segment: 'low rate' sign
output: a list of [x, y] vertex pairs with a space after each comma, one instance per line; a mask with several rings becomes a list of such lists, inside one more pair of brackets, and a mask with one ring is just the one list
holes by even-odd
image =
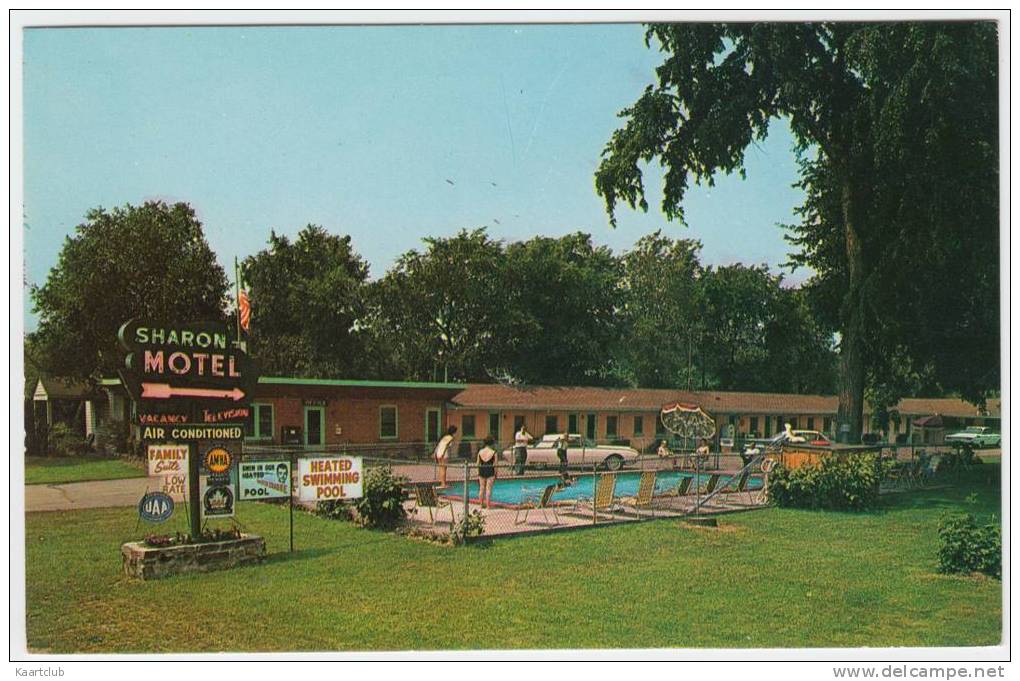
[[334, 499], [355, 499], [363, 496], [362, 457], [333, 456], [329, 457], [300, 459], [298, 483], [300, 501], [314, 501]]

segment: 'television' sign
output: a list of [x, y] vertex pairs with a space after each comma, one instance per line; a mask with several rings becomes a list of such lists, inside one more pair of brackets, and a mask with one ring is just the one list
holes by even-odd
[[239, 407], [249, 400], [257, 380], [257, 372], [246, 353], [232, 344], [226, 326], [221, 323], [195, 323], [171, 325], [139, 320], [130, 320], [121, 327], [119, 334], [120, 343], [129, 351], [121, 377], [128, 392], [145, 413], [148, 407], [158, 407], [184, 402], [212, 405], [206, 408], [223, 409], [233, 404]]

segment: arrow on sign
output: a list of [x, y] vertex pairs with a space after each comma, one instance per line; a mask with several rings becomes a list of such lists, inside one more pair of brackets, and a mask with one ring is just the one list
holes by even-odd
[[142, 383], [142, 398], [167, 399], [174, 397], [190, 397], [240, 400], [244, 398], [245, 394], [241, 389], [236, 387], [231, 390], [223, 390], [200, 388], [192, 388], [174, 387], [165, 383]]

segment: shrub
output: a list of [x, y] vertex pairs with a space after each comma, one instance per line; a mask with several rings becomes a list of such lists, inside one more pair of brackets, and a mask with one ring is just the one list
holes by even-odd
[[59, 456], [79, 456], [85, 454], [89, 448], [89, 444], [84, 437], [75, 432], [68, 424], [58, 422], [52, 425], [47, 436], [47, 450], [50, 455]]
[[937, 466], [936, 473], [941, 474], [964, 471], [975, 465], [983, 463], [980, 458], [976, 457], [972, 447], [965, 445], [955, 449], [953, 452], [942, 455]]
[[807, 465], [792, 469], [779, 465], [771, 472], [769, 480], [769, 498], [775, 505], [783, 507], [835, 510], [864, 510], [873, 506], [877, 500], [882, 468], [875, 455], [855, 455], [851, 456], [831, 456], [823, 458], [819, 465]]
[[328, 519], [335, 520], [350, 521], [354, 519], [354, 509], [351, 502], [340, 500], [325, 500], [317, 502], [314, 511], [315, 515]]
[[363, 496], [355, 502], [355, 507], [361, 520], [366, 526], [381, 529], [392, 529], [407, 516], [403, 505], [404, 495], [402, 484], [407, 480], [394, 474], [389, 467], [371, 468], [363, 477]]
[[454, 536], [456, 542], [465, 542], [468, 538], [480, 536], [484, 533], [484, 517], [480, 511], [476, 510], [464, 516], [458, 524]]
[[969, 514], [951, 514], [943, 516], [939, 523], [938, 571], [942, 573], [963, 573], [978, 572], [1001, 579], [1001, 531], [997, 523], [978, 526], [974, 517]]

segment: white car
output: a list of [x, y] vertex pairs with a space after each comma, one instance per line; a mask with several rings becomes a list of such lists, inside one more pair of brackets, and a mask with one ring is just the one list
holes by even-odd
[[[613, 471], [618, 470], [626, 463], [635, 461], [639, 456], [639, 452], [631, 447], [618, 445], [598, 445], [589, 443], [579, 434], [568, 435], [567, 462], [569, 466], [598, 466]], [[528, 446], [527, 465], [554, 468], [559, 466], [559, 460], [556, 453], [556, 442], [562, 436], [555, 434], [547, 434], [536, 443]], [[502, 457], [507, 462], [513, 463], [513, 446], [503, 450]]]
[[1001, 444], [1001, 434], [994, 432], [988, 426], [971, 426], [960, 432], [951, 434], [945, 437], [946, 444], [968, 444], [975, 448], [988, 447], [999, 447]]

